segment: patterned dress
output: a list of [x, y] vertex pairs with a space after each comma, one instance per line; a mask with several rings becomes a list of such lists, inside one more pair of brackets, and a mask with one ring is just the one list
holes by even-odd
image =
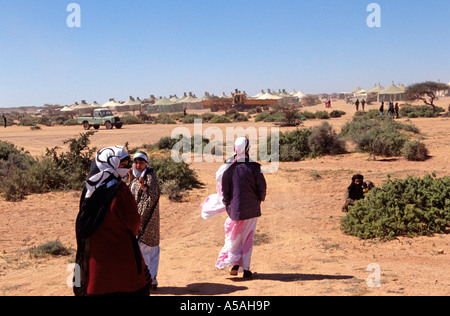
[[158, 179], [153, 169], [148, 169], [145, 176], [145, 185], [147, 189], [147, 192], [141, 189], [138, 178], [135, 178], [131, 181], [130, 186], [131, 191], [135, 198], [138, 206], [138, 211], [141, 216], [142, 222], [138, 235], [139, 241], [150, 247], [154, 247], [159, 246], [160, 240], [160, 221], [159, 204], [160, 188]]

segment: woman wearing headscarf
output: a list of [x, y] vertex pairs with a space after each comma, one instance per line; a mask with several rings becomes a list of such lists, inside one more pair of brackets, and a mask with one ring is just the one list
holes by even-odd
[[138, 206], [138, 211], [141, 217], [141, 226], [139, 230], [138, 237], [139, 245], [145, 261], [150, 271], [152, 278], [152, 289], [155, 290], [158, 284], [157, 278], [160, 256], [160, 219], [159, 208], [160, 188], [158, 179], [154, 170], [149, 165], [148, 155], [142, 151], [137, 151], [133, 158], [133, 166], [130, 175], [130, 188]]
[[74, 287], [74, 294], [78, 296], [93, 295], [149, 295], [151, 277], [140, 251], [136, 237], [141, 221], [134, 198], [126, 184], [122, 181], [128, 174], [128, 166], [130, 158], [124, 148], [120, 146], [112, 146], [99, 150], [92, 165], [88, 178], [85, 183], [80, 202], [80, 210], [76, 222], [76, 229], [77, 247], [76, 262], [80, 270], [80, 287]]
[[[222, 211], [226, 210], [229, 216], [225, 223], [225, 244], [220, 253], [216, 265], [217, 268], [222, 269], [229, 266], [233, 267], [230, 273], [232, 275], [237, 275], [241, 267], [244, 271], [244, 278], [252, 278], [252, 273], [250, 267], [253, 244], [253, 239], [256, 229], [257, 220], [261, 215], [261, 202], [265, 200], [266, 192], [266, 182], [261, 170], [260, 164], [250, 160], [248, 154], [250, 146], [248, 139], [241, 137], [236, 140], [235, 145], [235, 155], [222, 166], [216, 175], [218, 182], [217, 189], [218, 191], [217, 196], [210, 196], [202, 205], [202, 213], [204, 218], [207, 218]], [[222, 208], [217, 199], [218, 197], [222, 197]], [[212, 213], [208, 212], [210, 208]]]

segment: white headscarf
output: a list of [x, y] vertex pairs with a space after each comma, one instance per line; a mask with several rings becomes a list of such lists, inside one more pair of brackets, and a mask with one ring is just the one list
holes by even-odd
[[133, 161], [134, 160], [138, 158], [143, 159], [147, 164], [146, 163], [146, 168], [141, 172], [137, 171], [134, 164], [133, 163], [132, 169], [133, 175], [137, 178], [144, 177], [148, 167], [149, 169], [149, 163], [148, 165], [149, 160], [147, 155], [145, 152], [141, 151], [137, 151], [133, 157]]
[[112, 174], [119, 180], [124, 179], [128, 174], [128, 169], [124, 168], [119, 168], [120, 163], [124, 158], [129, 157], [123, 146], [112, 146], [101, 149], [97, 152], [95, 159], [96, 165], [99, 170], [99, 172], [90, 177], [85, 183], [87, 191], [86, 198], [91, 197], [97, 188], [101, 186]]
[[236, 157], [237, 159], [245, 157], [246, 152], [248, 152], [250, 148], [250, 144], [248, 139], [244, 137], [241, 137], [236, 139], [234, 149], [235, 149]]

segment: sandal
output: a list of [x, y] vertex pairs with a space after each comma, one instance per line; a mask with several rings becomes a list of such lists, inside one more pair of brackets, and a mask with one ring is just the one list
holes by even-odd
[[238, 274], [239, 269], [239, 265], [234, 265], [236, 266], [233, 266], [230, 272], [230, 275], [235, 276], [239, 275]]

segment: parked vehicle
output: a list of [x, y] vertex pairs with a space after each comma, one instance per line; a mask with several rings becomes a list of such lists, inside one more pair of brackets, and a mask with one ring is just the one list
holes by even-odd
[[89, 130], [91, 126], [98, 130], [100, 126], [103, 125], [108, 129], [113, 129], [111, 128], [115, 127], [119, 130], [122, 126], [122, 121], [120, 117], [114, 116], [110, 109], [95, 109], [92, 116], [84, 116], [78, 117], [78, 123], [82, 125], [85, 130]]

